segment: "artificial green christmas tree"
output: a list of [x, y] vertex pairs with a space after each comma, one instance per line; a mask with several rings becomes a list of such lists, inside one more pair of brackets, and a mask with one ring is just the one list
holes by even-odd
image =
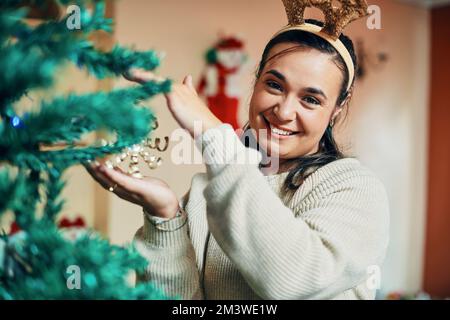
[[[161, 299], [166, 297], [151, 284], [140, 284], [135, 287], [128, 285], [127, 277], [131, 271], [144, 269], [147, 263], [134, 249], [114, 246], [94, 233], [87, 234], [73, 241], [67, 240], [54, 223], [64, 204], [60, 196], [64, 184], [62, 174], [68, 167], [121, 151], [125, 148], [141, 142], [150, 132], [155, 119], [149, 109], [141, 106], [141, 102], [153, 96], [170, 90], [170, 81], [150, 82], [132, 87], [79, 95], [58, 96], [42, 101], [34, 101], [35, 109], [24, 114], [17, 111], [17, 102], [31, 90], [50, 88], [54, 82], [57, 68], [67, 63], [73, 63], [98, 78], [121, 76], [131, 68], [154, 70], [160, 63], [155, 51], [138, 52], [116, 45], [109, 53], [98, 50], [89, 39], [89, 35], [100, 30], [111, 32], [112, 20], [105, 18], [103, 1], [74, 1], [60, 0], [56, 3], [61, 6], [76, 5], [80, 12], [79, 29], [69, 27], [70, 13], [63, 18], [45, 21], [33, 27], [25, 22], [28, 10], [21, 0], [1, 0], [0, 6], [0, 102], [0, 216], [9, 211], [14, 213], [16, 223], [22, 231], [13, 236], [2, 233], [0, 241], [0, 299]], [[87, 134], [109, 132], [112, 141], [106, 145], [92, 144], [81, 148], [79, 143]], [[69, 288], [70, 266], [78, 268], [81, 276], [78, 288]], [[36, 0], [26, 2], [44, 10], [48, 2]]]

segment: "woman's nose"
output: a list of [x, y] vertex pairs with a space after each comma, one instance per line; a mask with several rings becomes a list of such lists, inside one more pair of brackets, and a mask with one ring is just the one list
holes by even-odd
[[273, 112], [279, 121], [285, 122], [288, 121], [292, 121], [296, 119], [296, 115], [297, 103], [296, 99], [295, 99], [291, 97], [286, 97], [279, 103], [273, 108]]

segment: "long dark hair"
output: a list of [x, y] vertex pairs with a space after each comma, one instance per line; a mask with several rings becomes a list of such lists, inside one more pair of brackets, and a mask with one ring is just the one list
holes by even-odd
[[[291, 198], [306, 178], [317, 169], [331, 162], [345, 157], [339, 148], [333, 136], [333, 127], [329, 125], [321, 139], [319, 145], [319, 149], [316, 153], [309, 155], [300, 157], [292, 160], [292, 167], [289, 172], [282, 187], [282, 191], [287, 199]], [[322, 38], [311, 33], [298, 30], [292, 30], [280, 34], [269, 41], [265, 48], [258, 68], [256, 74], [256, 80], [259, 78], [269, 58], [268, 56], [271, 49], [276, 45], [282, 43], [294, 43], [300, 45], [298, 46], [313, 48], [321, 52], [326, 53], [331, 55], [335, 64], [342, 70], [344, 77], [336, 104], [339, 107], [347, 98], [353, 86], [354, 78], [352, 80], [351, 89], [347, 92], [347, 87], [349, 76], [344, 60], [332, 45]], [[342, 34], [339, 38], [349, 52], [353, 61], [356, 71], [357, 69], [357, 60], [353, 44], [350, 38]], [[322, 22], [311, 19], [306, 20], [306, 22], [320, 26], [324, 26]]]

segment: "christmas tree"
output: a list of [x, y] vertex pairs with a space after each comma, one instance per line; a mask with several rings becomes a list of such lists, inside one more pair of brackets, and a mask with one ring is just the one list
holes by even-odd
[[[85, 94], [71, 94], [33, 102], [33, 111], [18, 113], [17, 102], [32, 90], [49, 88], [54, 84], [57, 67], [69, 63], [86, 70], [95, 78], [119, 77], [131, 68], [154, 70], [161, 63], [155, 51], [138, 52], [118, 45], [108, 52], [101, 51], [88, 39], [93, 32], [111, 32], [113, 22], [105, 17], [103, 1], [61, 0], [54, 2], [63, 9], [71, 4], [80, 21], [69, 21], [75, 18], [70, 11], [62, 18], [46, 20], [32, 27], [26, 19], [31, 7], [44, 10], [49, 1], [28, 1], [2, 0], [0, 4], [0, 123], [0, 216], [13, 211], [16, 223], [22, 231], [12, 236], [3, 232], [0, 236], [0, 299], [164, 299], [164, 294], [150, 283], [133, 286], [127, 280], [130, 272], [143, 270], [147, 263], [132, 247], [126, 248], [112, 245], [94, 232], [79, 237], [75, 240], [68, 240], [55, 224], [57, 216], [64, 204], [60, 194], [65, 185], [61, 175], [70, 166], [84, 163], [112, 154], [139, 143], [147, 137], [155, 121], [151, 111], [141, 105], [144, 100], [170, 90], [171, 81], [153, 82], [110, 91]], [[92, 142], [86, 146], [80, 143], [88, 134], [107, 133], [112, 137], [107, 145]], [[70, 271], [79, 268], [81, 278], [71, 284]]]

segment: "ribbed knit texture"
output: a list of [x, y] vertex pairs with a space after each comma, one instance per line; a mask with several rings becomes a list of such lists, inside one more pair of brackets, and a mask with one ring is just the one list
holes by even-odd
[[[348, 158], [335, 161], [318, 169], [307, 178], [288, 203], [283, 203], [280, 192], [286, 173], [264, 177], [257, 166], [262, 157], [256, 150], [243, 147], [230, 125], [222, 125], [205, 132], [196, 142], [203, 150], [203, 156], [207, 166], [207, 172], [193, 176], [190, 192], [180, 201], [188, 215], [188, 221], [183, 227], [175, 231], [160, 231], [151, 223], [152, 215], [144, 215], [144, 225], [136, 233], [135, 244], [142, 255], [150, 261], [148, 269], [138, 281], [153, 281], [173, 296], [177, 295], [185, 299], [374, 299], [375, 291], [367, 286], [368, 268], [374, 265], [381, 266], [388, 244], [389, 213], [386, 192], [380, 181], [356, 159]], [[183, 223], [183, 216], [169, 221], [175, 228]]]

